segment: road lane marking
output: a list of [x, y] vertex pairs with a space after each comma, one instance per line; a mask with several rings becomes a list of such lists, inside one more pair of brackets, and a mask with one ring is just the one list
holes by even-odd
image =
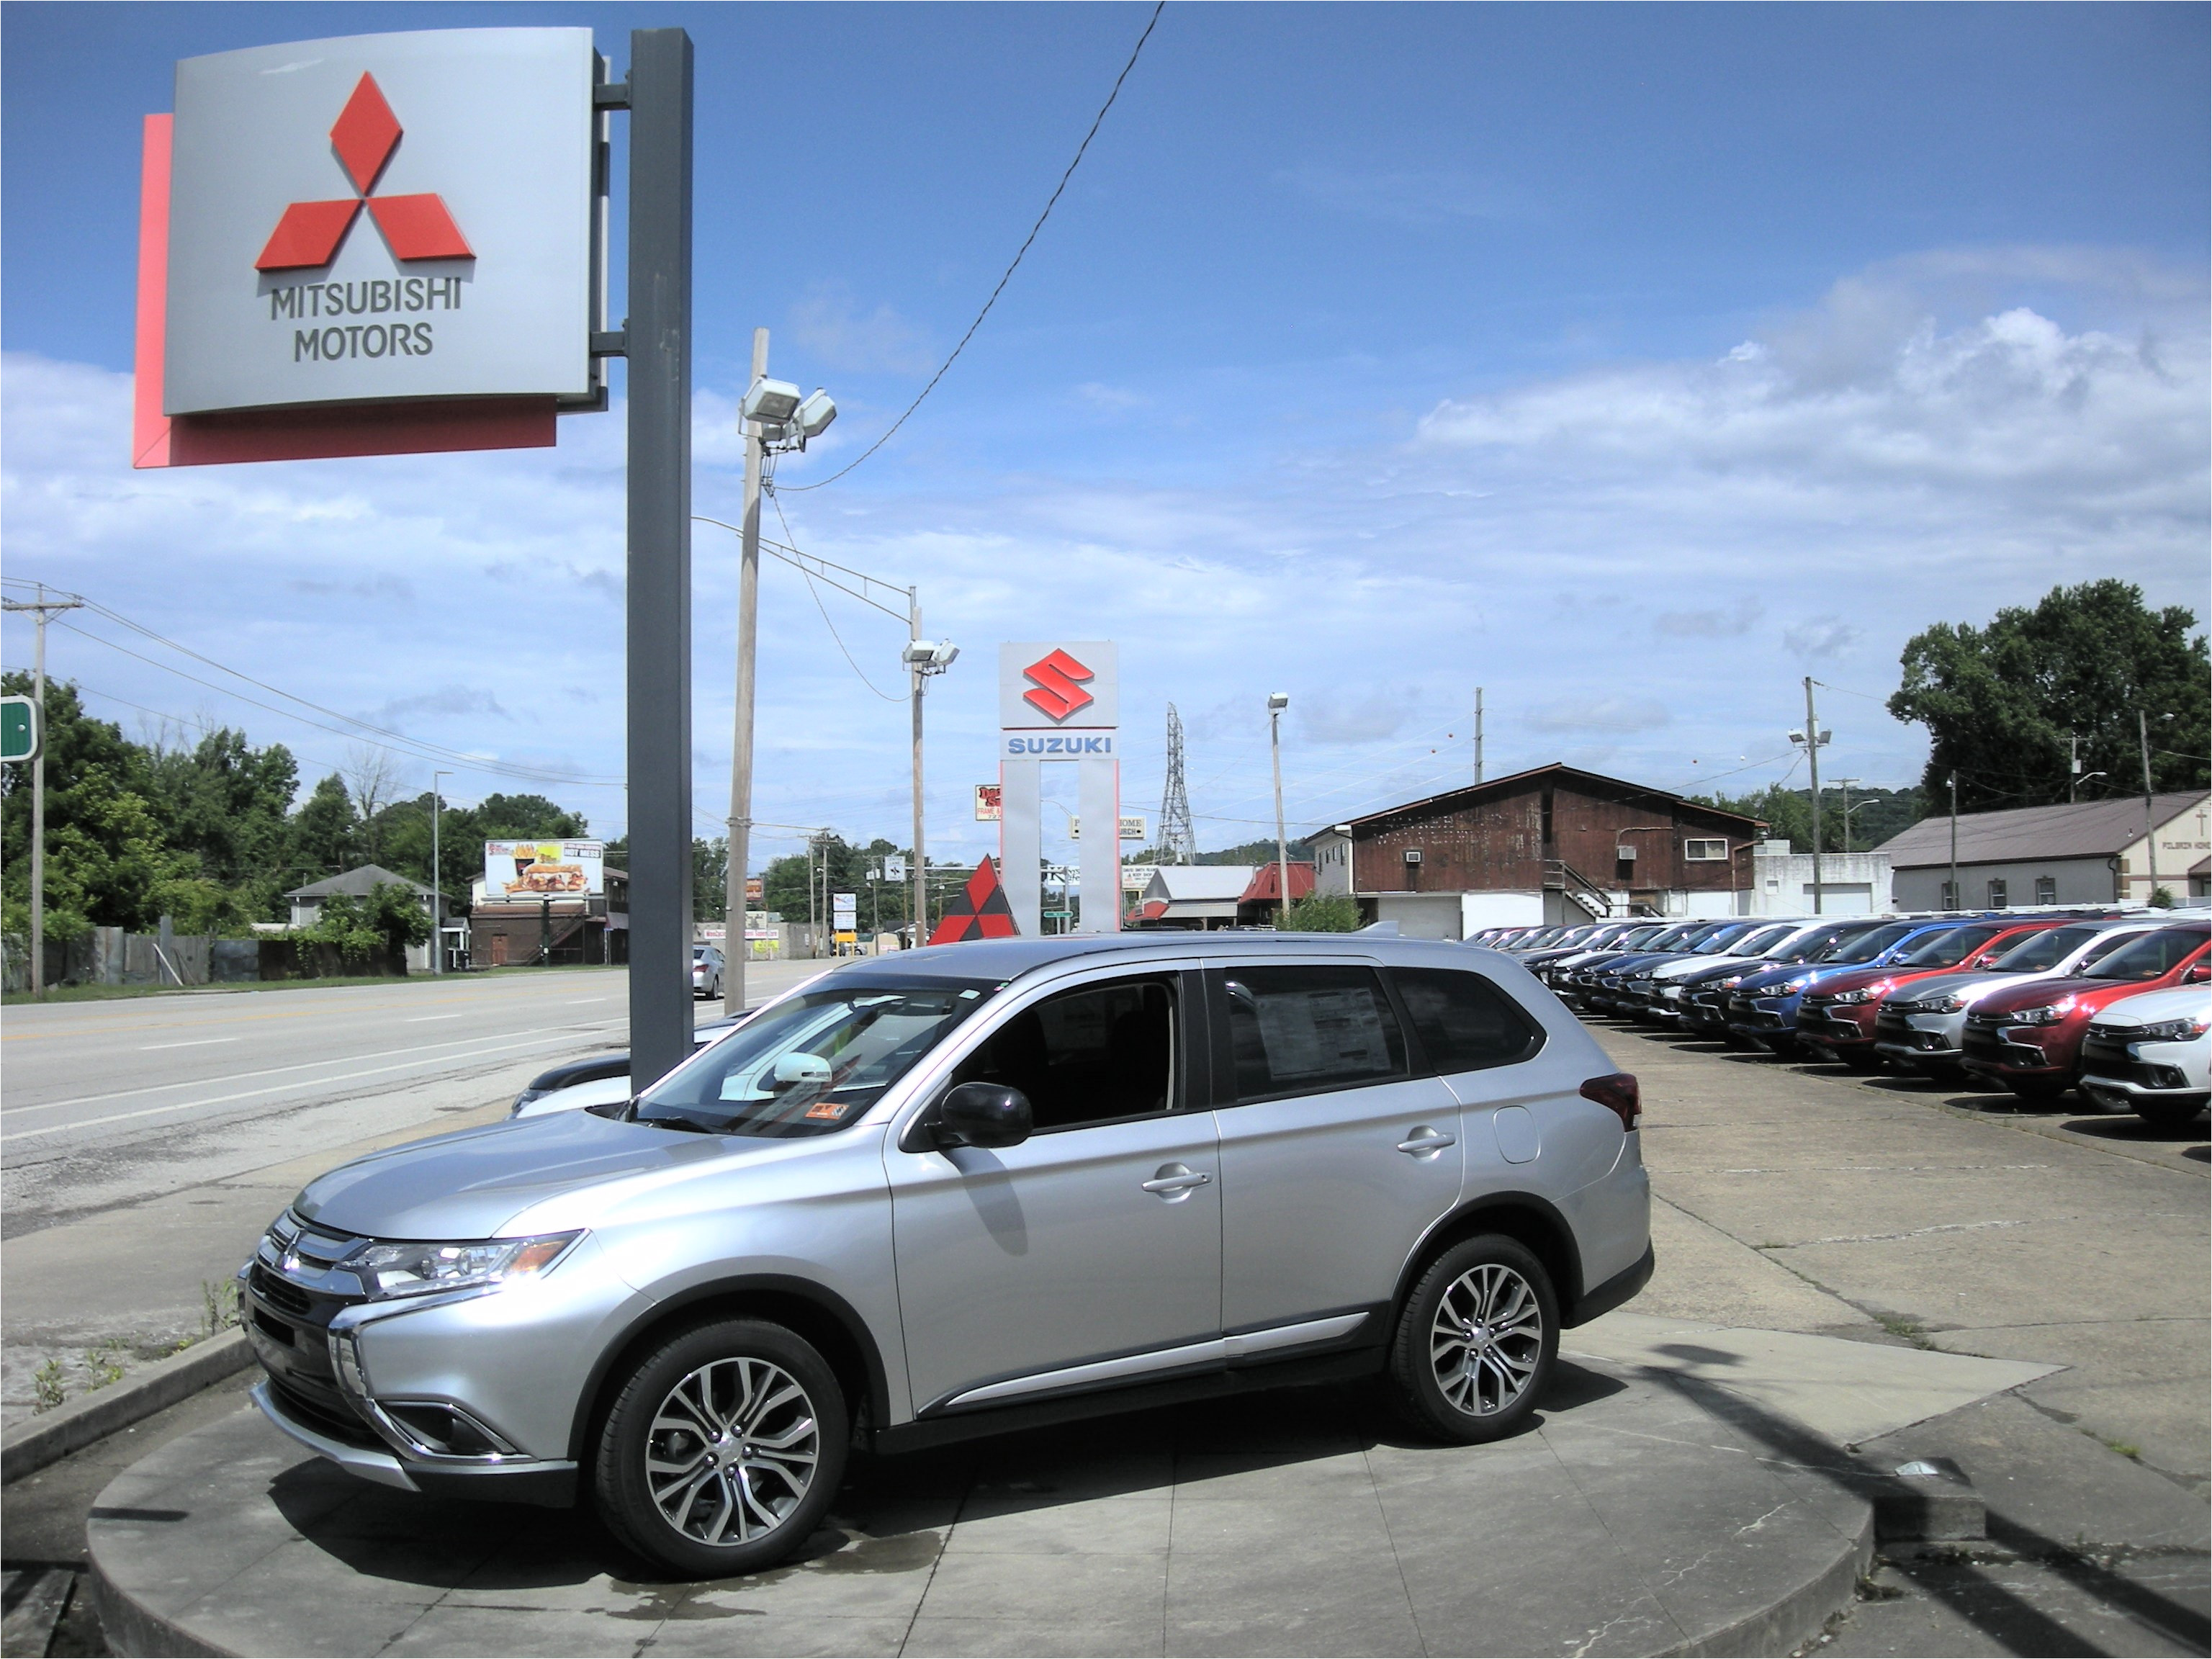
[[242, 1041], [242, 1037], [232, 1036], [218, 1038], [193, 1040], [185, 1042], [151, 1045], [142, 1045], [138, 1052], [153, 1052], [169, 1049], [233, 1042]]
[[[277, 1085], [261, 1089], [161, 1107], [144, 1109], [0, 1135], [0, 1144], [149, 1116], [231, 1103], [281, 1092], [293, 1085]], [[392, 1072], [407, 1070], [420, 1060], [376, 1067], [319, 1080], [326, 1084], [341, 1084]], [[488, 1054], [510, 1049], [539, 1047], [565, 1040], [568, 1033], [539, 1037], [479, 1050], [480, 1054]], [[449, 1059], [462, 1059], [472, 1056], [455, 1056]]]
[[[352, 1056], [343, 1056], [241, 1073], [235, 1080], [354, 1063], [362, 1060], [412, 1055], [427, 1060], [436, 1049], [480, 1042], [480, 1036]], [[0, 1108], [0, 1117], [34, 1110], [47, 1110], [123, 1099], [148, 1093], [194, 1086], [189, 1082], [171, 1082], [84, 1097]], [[620, 1024], [617, 1020], [586, 1024], [551, 1035], [547, 1040], [569, 1039]]]
[[402, 1023], [422, 1023], [464, 1018], [464, 1013], [454, 1013], [410, 1018]]
[[613, 1000], [612, 997], [597, 997], [582, 999], [571, 1000], [564, 1006], [581, 1006], [585, 1004], [596, 1004]]

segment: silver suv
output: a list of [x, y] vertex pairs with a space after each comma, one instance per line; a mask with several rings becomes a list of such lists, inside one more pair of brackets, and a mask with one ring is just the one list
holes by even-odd
[[1277, 1384], [1382, 1374], [1398, 1411], [1421, 1431], [1462, 1443], [1496, 1438], [1526, 1422], [1547, 1385], [1560, 1333], [1633, 1297], [1653, 1271], [1637, 1085], [1524, 970], [1492, 951], [1375, 936], [1182, 935], [981, 941], [852, 963], [769, 1006], [627, 1103], [471, 1130], [365, 1157], [308, 1184], [240, 1272], [246, 1328], [266, 1374], [254, 1398], [285, 1433], [364, 1478], [402, 1489], [568, 1505], [587, 1492], [612, 1532], [643, 1555], [686, 1575], [722, 1576], [764, 1567], [804, 1541], [836, 1492], [849, 1449], [899, 1451], [997, 1431]]

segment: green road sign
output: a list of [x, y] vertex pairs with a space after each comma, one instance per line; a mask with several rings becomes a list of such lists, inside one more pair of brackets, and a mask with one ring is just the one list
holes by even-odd
[[14, 763], [32, 761], [38, 756], [40, 744], [40, 725], [33, 700], [28, 696], [11, 696], [0, 699], [0, 762]]

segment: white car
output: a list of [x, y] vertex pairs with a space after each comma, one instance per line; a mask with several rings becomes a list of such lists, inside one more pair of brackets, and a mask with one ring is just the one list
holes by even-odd
[[2204, 1110], [2212, 1095], [2212, 988], [2200, 983], [2144, 993], [2119, 1000], [2097, 1012], [2088, 1028], [2081, 1051], [2080, 1091], [2105, 1109], [2130, 1111], [2161, 1127], [2182, 1127]]

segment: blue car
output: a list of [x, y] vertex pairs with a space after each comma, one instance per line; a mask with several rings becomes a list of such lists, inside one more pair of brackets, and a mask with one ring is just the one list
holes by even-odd
[[1778, 967], [1747, 978], [1730, 994], [1726, 1005], [1728, 1030], [1737, 1037], [1762, 1043], [1781, 1058], [1793, 1057], [1800, 1049], [1796, 1021], [1802, 994], [1827, 979], [1860, 968], [1883, 965], [1929, 935], [1961, 926], [1961, 918], [1953, 917], [1937, 921], [1897, 921], [1877, 926], [1842, 940], [1814, 962]]

